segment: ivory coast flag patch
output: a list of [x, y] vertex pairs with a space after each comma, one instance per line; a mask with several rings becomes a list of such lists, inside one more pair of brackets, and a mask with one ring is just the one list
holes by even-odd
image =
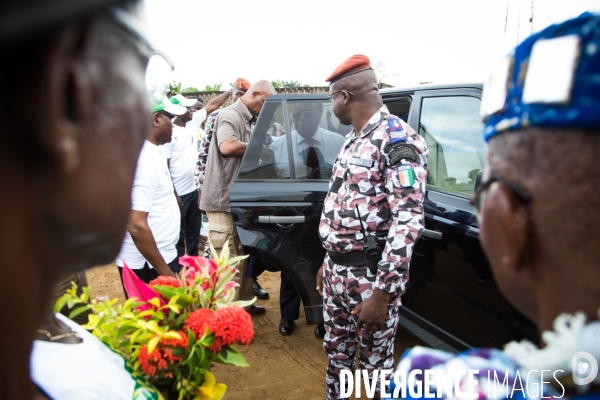
[[413, 169], [410, 165], [401, 165], [397, 167], [398, 179], [401, 187], [412, 187], [415, 182], [415, 177]]

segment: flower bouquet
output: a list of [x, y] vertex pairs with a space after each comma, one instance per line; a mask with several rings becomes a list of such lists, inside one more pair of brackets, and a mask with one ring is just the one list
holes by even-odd
[[233, 301], [236, 283], [232, 279], [237, 272], [234, 266], [247, 256], [230, 258], [227, 243], [218, 258], [211, 245], [212, 260], [200, 257], [184, 256], [178, 260], [184, 267], [178, 278], [161, 276], [146, 285], [125, 265], [123, 272], [123, 282], [129, 298], [123, 304], [117, 304], [118, 299], [90, 299], [90, 287], [85, 287], [81, 296], [76, 296], [76, 285], [57, 301], [55, 310], [60, 310], [66, 304], [73, 310], [69, 316], [71, 318], [89, 309], [93, 311], [85, 327], [114, 351], [124, 357], [128, 365], [135, 374], [158, 386], [167, 388], [172, 393], [176, 393], [179, 399], [221, 399], [226, 389], [225, 384], [217, 383], [210, 370], [213, 363], [248, 366], [243, 356], [235, 349], [234, 344], [250, 345], [254, 332], [251, 316], [243, 309], [255, 301]]

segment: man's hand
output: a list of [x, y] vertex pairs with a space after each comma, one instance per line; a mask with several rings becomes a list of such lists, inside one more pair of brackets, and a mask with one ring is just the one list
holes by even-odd
[[176, 198], [178, 204], [181, 210], [184, 206], [184, 204], [182, 200], [179, 195], [178, 196], [176, 192], [175, 194]]
[[383, 291], [383, 290], [376, 288], [370, 298], [367, 299], [354, 309], [351, 313], [359, 316], [357, 323], [357, 329], [364, 329], [364, 332], [370, 334], [383, 330], [384, 323], [386, 317], [390, 294]]
[[323, 284], [323, 267], [321, 266], [322, 267], [318, 270], [316, 278], [316, 288], [320, 295], [322, 296]]

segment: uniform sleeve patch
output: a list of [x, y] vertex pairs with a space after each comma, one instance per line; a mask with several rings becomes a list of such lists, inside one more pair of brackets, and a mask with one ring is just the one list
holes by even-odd
[[401, 122], [399, 118], [393, 117], [388, 119], [388, 125], [391, 133], [392, 132], [399, 132], [404, 130], [404, 129]]
[[354, 165], [356, 165], [368, 168], [372, 168], [373, 166], [374, 161], [371, 159], [365, 159], [353, 157], [354, 158], [350, 158], [349, 163], [349, 164]]
[[405, 188], [414, 186], [415, 180], [415, 173], [410, 165], [402, 165], [397, 168], [397, 175], [399, 183], [399, 186]]
[[394, 147], [389, 153], [389, 160], [390, 166], [396, 165], [401, 161], [399, 160], [405, 159], [417, 163], [419, 162], [419, 158], [415, 149], [414, 146], [406, 144], [401, 144]]

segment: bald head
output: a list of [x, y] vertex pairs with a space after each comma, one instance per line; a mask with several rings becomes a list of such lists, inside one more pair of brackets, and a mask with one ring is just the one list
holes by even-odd
[[269, 81], [265, 80], [260, 80], [255, 82], [241, 98], [241, 100], [248, 109], [253, 116], [257, 117], [263, 105], [266, 98], [275, 94], [276, 92], [273, 86]]
[[377, 79], [373, 70], [370, 69], [345, 77], [333, 83], [330, 87], [330, 93], [334, 93], [332, 97], [332, 110], [341, 123], [345, 125], [353, 125], [358, 132], [362, 128], [373, 114], [382, 106], [382, 102], [379, 96], [378, 91]]
[[267, 97], [276, 94], [276, 92], [273, 86], [269, 81], [265, 80], [259, 80], [251, 86], [248, 92], [257, 91], [261, 93], [264, 97]]

